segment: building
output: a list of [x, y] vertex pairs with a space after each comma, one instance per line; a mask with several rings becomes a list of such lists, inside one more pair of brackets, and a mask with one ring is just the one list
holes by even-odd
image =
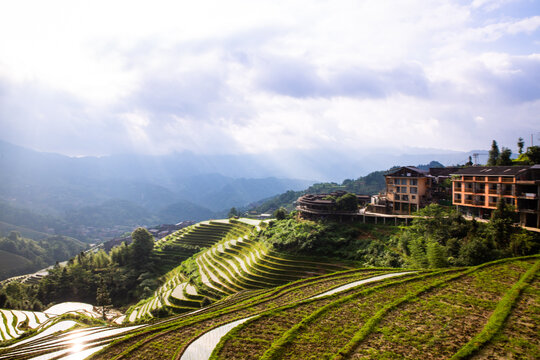
[[489, 218], [496, 207], [499, 199], [514, 207], [519, 216], [520, 225], [524, 226], [540, 228], [540, 165], [533, 166], [504, 166], [482, 167], [470, 167], [462, 168], [454, 172], [452, 181], [453, 189], [452, 203], [466, 214], [483, 218]]
[[427, 205], [432, 201], [431, 189], [433, 184], [433, 177], [426, 171], [410, 166], [407, 166], [392, 170], [385, 175], [386, 185], [386, 194], [384, 197], [384, 204], [387, 213], [398, 214], [410, 214]]
[[[320, 220], [329, 219], [341, 221], [350, 221], [357, 217], [359, 213], [358, 208], [350, 209], [339, 209], [335, 200], [348, 193], [345, 191], [336, 191], [329, 194], [307, 194], [299, 197], [296, 203], [296, 207], [301, 217], [305, 219]], [[362, 206], [369, 202], [371, 196], [365, 195], [356, 195], [357, 204]]]

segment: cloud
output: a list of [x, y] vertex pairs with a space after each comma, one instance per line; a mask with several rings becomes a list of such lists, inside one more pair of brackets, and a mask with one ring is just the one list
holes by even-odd
[[323, 68], [319, 70], [312, 64], [294, 59], [271, 59], [270, 61], [266, 61], [257, 68], [257, 85], [263, 89], [278, 94], [301, 98], [308, 97], [324, 97], [349, 96], [363, 98], [379, 98], [399, 94], [404, 94], [416, 96], [427, 96], [429, 85], [421, 67], [417, 64], [403, 64], [399, 67], [387, 70], [373, 69], [357, 67], [335, 70]]
[[[540, 15], [532, 2], [478, 1], [464, 4], [448, 0], [367, 1], [338, 3], [331, 1], [246, 1], [182, 3], [160, 0], [153, 4], [97, 1], [78, 5], [68, 1], [10, 3], [2, 5], [0, 13], [0, 138], [31, 147], [77, 155], [128, 152], [165, 153], [188, 150], [203, 153], [251, 153], [340, 148], [353, 153], [377, 148], [414, 146], [463, 150], [479, 148], [497, 136], [504, 145], [536, 126], [540, 92], [537, 80], [540, 76], [537, 34], [540, 27]], [[508, 118], [516, 118], [513, 129], [508, 131]], [[517, 4], [521, 12], [505, 12]]]

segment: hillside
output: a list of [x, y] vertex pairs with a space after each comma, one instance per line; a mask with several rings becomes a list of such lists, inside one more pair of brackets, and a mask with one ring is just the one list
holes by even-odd
[[[134, 325], [138, 328], [108, 326], [58, 335], [53, 340], [30, 340], [31, 344], [0, 351], [9, 358], [23, 359], [52, 352], [60, 359], [70, 353], [61, 345], [80, 335], [85, 357], [95, 352], [94, 359], [150, 358], [163, 359], [186, 359], [205, 353], [213, 359], [396, 358], [463, 358], [483, 347], [493, 355], [508, 351], [526, 355], [539, 346], [534, 327], [529, 332], [517, 331], [512, 319], [519, 317], [519, 324], [534, 323], [540, 293], [536, 282], [540, 269], [540, 255], [499, 259], [513, 253], [538, 252], [538, 237], [495, 218], [487, 224], [466, 221], [451, 209], [435, 205], [426, 208], [407, 228], [385, 225], [304, 221], [293, 218], [264, 222], [248, 219], [233, 219], [206, 221], [184, 228], [156, 242], [144, 228], [132, 233], [133, 242], [113, 249], [110, 254], [101, 251], [79, 255], [64, 266], [51, 269], [50, 274], [35, 285], [10, 283], [0, 291], [0, 302], [27, 310], [26, 303], [36, 310], [67, 300], [99, 304], [131, 305], [124, 315], [115, 319], [115, 324]], [[501, 329], [516, 339], [509, 343], [499, 336]], [[5, 315], [15, 328], [16, 321], [8, 310]], [[36, 331], [52, 331], [45, 324]], [[10, 336], [24, 331], [8, 330]]]
[[0, 221], [9, 224], [40, 232], [62, 234], [92, 242], [120, 235], [138, 225], [151, 225], [163, 223], [177, 223], [184, 220], [202, 221], [226, 213], [232, 206], [244, 206], [257, 200], [278, 194], [290, 189], [298, 190], [310, 185], [311, 181], [271, 176], [247, 177], [246, 172], [241, 172], [243, 177], [231, 177], [217, 172], [219, 163], [211, 164], [199, 164], [190, 157], [178, 155], [165, 157], [137, 156], [123, 156], [74, 158], [61, 155], [44, 153], [23, 148], [0, 141]]
[[24, 359], [49, 353], [61, 358], [71, 353], [64, 346], [75, 337], [79, 344], [77, 350], [94, 359], [187, 359], [195, 354], [214, 359], [331, 359], [384, 358], [423, 359], [444, 358], [461, 359], [471, 357], [481, 359], [491, 357], [506, 358], [510, 353], [517, 358], [537, 358], [540, 354], [536, 317], [540, 296], [540, 256], [506, 259], [467, 268], [404, 272], [397, 269], [354, 269], [303, 279], [270, 289], [247, 291], [224, 299], [200, 310], [136, 328], [119, 328], [118, 334], [96, 327], [77, 332], [67, 332], [56, 337], [54, 345], [46, 338], [0, 351], [3, 359]]
[[385, 180], [384, 175], [387, 171], [376, 171], [365, 176], [354, 179], [346, 179], [340, 184], [332, 182], [328, 183], [316, 183], [304, 190], [298, 191], [294, 191], [290, 190], [284, 193], [260, 201], [252, 204], [245, 209], [249, 211], [254, 211], [258, 213], [271, 213], [277, 209], [282, 207], [290, 211], [294, 210], [294, 202], [301, 196], [307, 194], [314, 194], [329, 193], [334, 191], [341, 190], [358, 194], [370, 195], [377, 194], [385, 188]]
[[20, 275], [33, 272], [54, 264], [58, 262], [67, 260], [73, 256], [86, 249], [87, 245], [75, 239], [59, 236], [50, 236], [37, 241], [22, 237], [16, 232], [11, 232], [7, 237], [0, 236], [0, 280], [13, 276]]

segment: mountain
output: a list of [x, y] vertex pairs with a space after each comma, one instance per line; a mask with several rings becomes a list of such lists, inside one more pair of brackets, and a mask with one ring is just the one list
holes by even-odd
[[[34, 151], [0, 141], [0, 206], [11, 206], [0, 217], [0, 221], [7, 223], [6, 231], [18, 226], [39, 232], [65, 234], [93, 242], [102, 236], [116, 236], [140, 224], [176, 223], [183, 220], [202, 220], [215, 217], [216, 213], [224, 213], [234, 206], [244, 206], [250, 203], [291, 189], [296, 190], [309, 186], [313, 181], [280, 178], [269, 176], [261, 178], [231, 177], [217, 172], [234, 163], [237, 168], [246, 159], [226, 157], [204, 157], [191, 154], [177, 154], [165, 156], [122, 155], [103, 157], [87, 157], [77, 158]], [[247, 162], [243, 166], [250, 167], [252, 163]]]

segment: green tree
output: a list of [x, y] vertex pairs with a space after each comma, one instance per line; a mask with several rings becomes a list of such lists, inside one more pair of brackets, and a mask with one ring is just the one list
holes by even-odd
[[427, 242], [426, 250], [428, 263], [430, 268], [442, 268], [447, 266], [447, 262], [445, 252], [445, 248], [436, 241], [432, 240]]
[[111, 301], [109, 291], [105, 282], [102, 278], [96, 292], [96, 301], [97, 305], [102, 307], [102, 315], [104, 320], [106, 320], [106, 306], [111, 304]]
[[409, 260], [413, 268], [428, 268], [429, 264], [426, 254], [426, 245], [424, 240], [420, 236], [419, 238], [413, 239], [408, 243], [408, 248], [410, 255]]
[[540, 146], [531, 146], [527, 148], [527, 150], [526, 154], [529, 160], [532, 164], [540, 164]]
[[336, 206], [338, 210], [349, 211], [354, 211], [358, 209], [358, 200], [355, 194], [347, 193], [340, 197], [336, 200]]
[[515, 213], [513, 207], [506, 204], [506, 202], [502, 199], [498, 199], [497, 208], [493, 212], [488, 227], [488, 232], [496, 246], [500, 249], [504, 249], [508, 247], [512, 234], [516, 232], [517, 229], [514, 225]]
[[468, 162], [465, 163], [465, 166], [472, 166], [473, 164], [472, 158], [470, 155], [468, 158]]
[[511, 151], [509, 148], [503, 147], [497, 159], [497, 165], [500, 166], [509, 166], [513, 164], [511, 158]]
[[518, 153], [521, 155], [523, 153], [524, 143], [524, 139], [521, 137], [520, 136], [517, 143], [518, 149]]
[[232, 207], [229, 212], [228, 214], [228, 218], [232, 218], [238, 216], [239, 216], [238, 210], [234, 207]]
[[286, 209], [282, 207], [278, 208], [273, 214], [274, 217], [278, 220], [282, 220], [286, 219], [286, 218], [288, 214]]
[[489, 152], [489, 157], [487, 162], [487, 166], [493, 166], [497, 165], [497, 161], [499, 157], [499, 149], [496, 141], [494, 139], [492, 142], [491, 148]]
[[140, 227], [133, 231], [132, 235], [133, 243], [130, 245], [132, 258], [132, 263], [136, 265], [147, 265], [149, 258], [154, 246], [154, 241], [152, 235], [144, 228]]

